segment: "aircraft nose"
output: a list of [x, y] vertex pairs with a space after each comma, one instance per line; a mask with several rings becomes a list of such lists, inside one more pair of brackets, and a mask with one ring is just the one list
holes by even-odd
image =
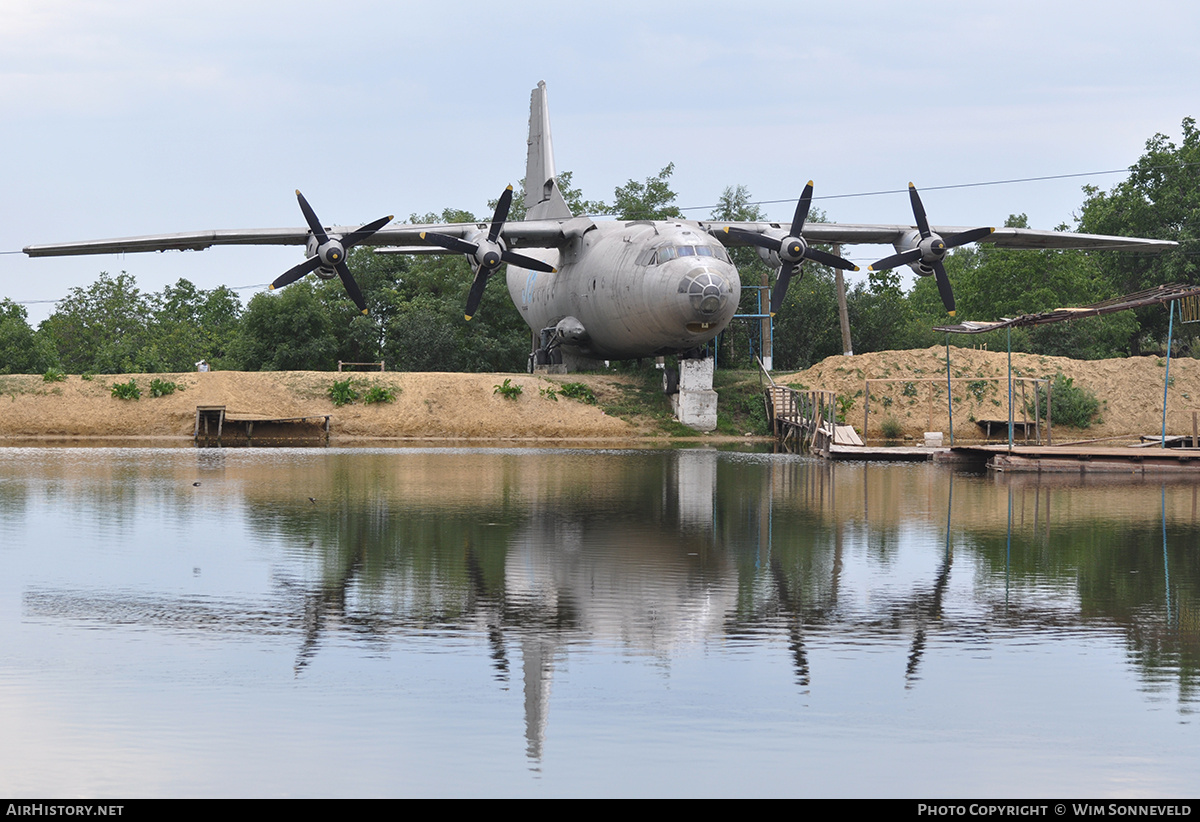
[[732, 297], [732, 288], [728, 279], [723, 274], [708, 267], [701, 267], [690, 271], [681, 281], [678, 290], [680, 294], [686, 294], [689, 306], [699, 320], [713, 319], [726, 305]]

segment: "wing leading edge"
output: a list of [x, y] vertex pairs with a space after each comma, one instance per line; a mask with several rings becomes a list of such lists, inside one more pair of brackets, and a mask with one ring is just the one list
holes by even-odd
[[[30, 257], [89, 255], [179, 250], [202, 250], [214, 246], [232, 245], [305, 245], [310, 235], [309, 227], [300, 228], [213, 230], [65, 243], [29, 245], [22, 250]], [[507, 223], [503, 229], [503, 238], [510, 247], [541, 248], [559, 248], [593, 224], [586, 218]], [[479, 231], [488, 232], [488, 222], [450, 224], [395, 225], [383, 228], [361, 241], [362, 245], [387, 246], [403, 246], [406, 253], [447, 253], [422, 243], [421, 233], [434, 232], [460, 238]], [[359, 226], [332, 226], [327, 229], [330, 235], [349, 235], [358, 230]]]
[[[977, 241], [1013, 249], [1122, 249], [1153, 253], [1165, 251], [1179, 246], [1176, 242], [1132, 237], [1100, 235], [1018, 228], [996, 228], [994, 232]], [[803, 238], [817, 243], [855, 245], [862, 244], [901, 245], [917, 231], [917, 227], [909, 225], [867, 225], [809, 222], [803, 228]], [[727, 227], [751, 233], [770, 234], [787, 233], [789, 226], [780, 222], [740, 222], [702, 221], [699, 226], [720, 239], [727, 246], [747, 246], [752, 245], [724, 232]], [[971, 230], [963, 227], [930, 226], [933, 231], [944, 236]]]

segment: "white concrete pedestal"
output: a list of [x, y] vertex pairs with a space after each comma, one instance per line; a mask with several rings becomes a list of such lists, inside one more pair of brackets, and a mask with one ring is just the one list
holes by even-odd
[[717, 394], [713, 389], [714, 361], [712, 357], [702, 359], [683, 359], [679, 361], [679, 391], [671, 396], [672, 409], [681, 423], [696, 430], [705, 432], [715, 430], [717, 423]]

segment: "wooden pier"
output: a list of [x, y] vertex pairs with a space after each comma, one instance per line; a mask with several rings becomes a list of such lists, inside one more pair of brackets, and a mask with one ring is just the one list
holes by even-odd
[[331, 415], [311, 415], [282, 418], [269, 417], [240, 412], [228, 412], [225, 406], [197, 406], [194, 434], [194, 440], [200, 445], [220, 445], [235, 444], [248, 445], [254, 442], [256, 427], [259, 442], [268, 441], [275, 442], [293, 440], [309, 442], [315, 439], [327, 441], [329, 437]]
[[1011, 449], [1004, 445], [954, 446], [950, 451], [954, 460], [976, 463], [996, 471], [1010, 473], [1027, 473], [1135, 475], [1159, 473], [1200, 475], [1200, 448], [1184, 447], [1099, 447], [1078, 445], [1072, 446], [1015, 446]]

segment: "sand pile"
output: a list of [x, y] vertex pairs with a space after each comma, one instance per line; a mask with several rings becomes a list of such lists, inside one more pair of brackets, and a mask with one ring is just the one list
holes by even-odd
[[[775, 375], [775, 382], [835, 391], [853, 404], [846, 410], [846, 421], [861, 430], [864, 419], [865, 379], [896, 379], [902, 382], [871, 385], [870, 437], [880, 436], [880, 424], [889, 416], [900, 423], [906, 435], [919, 438], [924, 430], [948, 431], [949, 414], [946, 409], [946, 348], [936, 347], [923, 350], [891, 351], [845, 357], [833, 356], [805, 371]], [[1100, 421], [1085, 430], [1065, 429], [1055, 422], [1055, 441], [1158, 433], [1160, 429], [1166, 360], [1154, 356], [1092, 361], [1014, 353], [1012, 357], [1014, 376], [1051, 377], [1060, 372], [1073, 379], [1075, 385], [1092, 391], [1100, 402]], [[1007, 418], [1007, 353], [950, 346], [951, 376], [967, 380], [954, 383], [954, 429], [956, 439], [981, 436], [975, 420]], [[1191, 435], [1193, 411], [1200, 411], [1200, 361], [1188, 357], [1171, 360], [1167, 412], [1168, 433]], [[1015, 419], [1022, 419], [1021, 389], [1015, 388]], [[1032, 400], [1032, 386], [1025, 388], [1025, 400]]]

